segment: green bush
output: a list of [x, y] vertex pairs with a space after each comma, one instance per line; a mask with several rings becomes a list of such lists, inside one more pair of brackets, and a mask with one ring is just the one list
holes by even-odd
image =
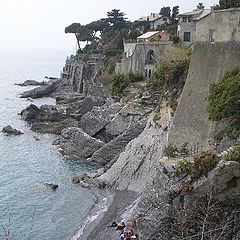
[[117, 74], [113, 77], [112, 86], [112, 95], [115, 96], [122, 93], [123, 90], [128, 86], [130, 82], [142, 81], [143, 79], [143, 75], [141, 73], [137, 73], [129, 72], [131, 73], [123, 74], [124, 73]]
[[172, 48], [169, 52], [166, 58], [166, 61], [159, 66], [155, 71], [153, 74], [153, 80], [152, 78], [153, 84], [157, 87], [161, 87], [165, 85], [165, 84], [169, 82], [177, 76], [181, 74], [186, 70], [188, 69], [190, 61], [191, 56], [191, 52], [189, 50], [181, 48]]
[[215, 154], [211, 152], [207, 151], [205, 151], [201, 153], [197, 156], [194, 156], [193, 161], [193, 175], [197, 177], [202, 176], [200, 175], [205, 175], [210, 171], [215, 168], [219, 161], [219, 157]]
[[214, 138], [216, 141], [220, 141], [225, 137], [229, 137], [231, 139], [238, 139], [240, 136], [240, 119], [236, 119], [220, 131], [214, 136]]
[[236, 118], [240, 118], [240, 69], [236, 69], [234, 70], [226, 73], [221, 81], [214, 83], [210, 85], [210, 93], [208, 99], [208, 107], [209, 119], [211, 120], [218, 121], [225, 118], [233, 116]]
[[232, 150], [223, 158], [227, 161], [235, 161], [240, 162], [240, 145], [238, 145], [234, 147], [233, 150]]
[[193, 164], [191, 161], [184, 159], [185, 160], [180, 160], [177, 165], [177, 173], [183, 173], [190, 174], [192, 172]]
[[112, 86], [112, 95], [115, 96], [119, 94], [127, 87], [129, 83], [129, 79], [127, 78], [126, 78], [125, 74], [117, 74], [113, 77]]
[[164, 147], [163, 151], [163, 155], [169, 157], [167, 158], [174, 157], [175, 157], [177, 153], [177, 147], [175, 146], [171, 143], [169, 144], [168, 145]]

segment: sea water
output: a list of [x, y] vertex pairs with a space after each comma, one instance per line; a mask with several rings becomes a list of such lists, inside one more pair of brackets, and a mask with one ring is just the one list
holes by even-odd
[[[31, 131], [29, 124], [21, 120], [19, 113], [31, 103], [28, 100], [19, 98], [20, 94], [24, 91], [29, 89], [29, 87], [20, 87], [13, 84], [20, 83], [27, 79], [32, 79], [42, 81], [45, 76], [50, 76], [59, 77], [61, 69], [63, 66], [67, 53], [63, 51], [23, 50], [6, 50], [0, 50], [0, 130], [5, 126], [9, 125], [23, 132], [23, 135], [15, 136], [8, 136], [0, 132], [0, 239], [4, 239], [23, 240], [27, 239], [40, 240], [47, 240], [76, 239], [80, 236], [87, 224], [96, 218], [97, 214], [96, 205], [99, 209], [101, 213], [107, 204], [106, 193], [101, 191], [85, 189], [79, 186], [75, 185], [71, 182], [72, 177], [84, 172], [89, 172], [94, 171], [96, 167], [82, 162], [71, 159], [67, 159], [58, 152], [57, 147], [52, 145], [55, 136], [48, 134], [42, 134]], [[39, 106], [43, 104], [55, 104], [54, 99], [46, 98], [34, 100], [33, 104]], [[58, 189], [54, 192], [43, 184], [48, 181], [59, 185]], [[36, 137], [40, 140], [36, 142]]]

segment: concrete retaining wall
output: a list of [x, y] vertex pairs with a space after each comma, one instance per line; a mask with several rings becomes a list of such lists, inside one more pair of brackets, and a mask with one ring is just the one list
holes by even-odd
[[197, 144], [202, 149], [208, 148], [217, 125], [208, 120], [208, 114], [206, 109], [207, 101], [206, 102], [209, 92], [209, 84], [219, 81], [226, 72], [240, 65], [240, 42], [232, 42], [209, 44], [211, 43], [201, 43], [199, 42], [194, 45], [191, 62], [188, 75], [173, 121], [173, 125], [170, 131], [169, 137], [170, 141], [177, 145], [181, 145], [185, 142], [189, 142], [189, 147], [195, 146]]

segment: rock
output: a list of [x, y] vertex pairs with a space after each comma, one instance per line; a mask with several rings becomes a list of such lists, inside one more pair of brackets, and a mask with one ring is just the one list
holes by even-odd
[[32, 104], [29, 106], [21, 112], [22, 119], [29, 122], [59, 122], [64, 121], [68, 117], [64, 112], [59, 110], [56, 106], [52, 105], [43, 105], [39, 108], [33, 104]]
[[10, 135], [19, 135], [24, 134], [22, 132], [16, 129], [12, 128], [13, 127], [9, 125], [5, 127], [2, 129], [2, 132], [6, 133]]
[[60, 146], [66, 154], [71, 155], [69, 156], [74, 156], [85, 159], [90, 157], [93, 153], [104, 145], [104, 143], [98, 139], [96, 139], [90, 136], [84, 132], [81, 128], [71, 127], [69, 128], [65, 128], [62, 132], [60, 140]]
[[22, 111], [20, 115], [21, 115], [22, 119], [26, 121], [31, 122], [35, 121], [37, 118], [38, 112], [39, 114], [39, 109], [36, 105], [32, 104], [30, 105], [25, 109]]
[[93, 107], [93, 109], [82, 117], [80, 121], [80, 126], [85, 132], [91, 136], [93, 136], [101, 130], [113, 119], [116, 114], [120, 111], [121, 107], [118, 103], [114, 103], [110, 102], [111, 103], [107, 103], [101, 107]]
[[86, 113], [91, 111], [94, 106], [98, 106], [99, 107], [105, 104], [105, 100], [104, 99], [100, 97], [96, 98], [95, 96], [95, 98], [89, 97], [85, 97], [81, 104], [80, 113], [82, 115], [86, 114]]
[[240, 164], [239, 162], [231, 161], [225, 161], [223, 160], [219, 162], [219, 164], [210, 172], [209, 172], [207, 177], [203, 177], [201, 178], [196, 182], [193, 184], [194, 189], [193, 193], [199, 193], [203, 194], [204, 192], [211, 191], [220, 196], [233, 196], [240, 193]]
[[60, 145], [60, 137], [59, 137], [55, 139], [52, 143], [52, 145]]
[[22, 83], [17, 83], [14, 85], [23, 86], [38, 86], [47, 85], [47, 83], [43, 81], [41, 82], [34, 80], [27, 80]]
[[113, 160], [117, 156], [122, 152], [123, 152], [127, 144], [133, 139], [139, 136], [139, 135], [144, 129], [146, 124], [144, 122], [140, 122], [140, 123], [134, 125], [128, 129], [123, 133], [105, 145], [94, 153], [91, 158], [91, 161], [95, 162], [99, 164], [105, 165]]
[[30, 97], [34, 99], [43, 97], [48, 96], [52, 93], [54, 92], [54, 91], [57, 87], [57, 85], [58, 81], [55, 81], [45, 86], [38, 87], [31, 90], [27, 91], [20, 95], [22, 96], [19, 97], [24, 98], [28, 98]]
[[45, 184], [44, 182], [44, 185], [52, 189], [52, 190], [56, 190], [58, 187], [58, 185], [56, 184], [54, 184], [50, 182], [46, 182]]
[[61, 93], [63, 94], [58, 94], [55, 96], [56, 100], [56, 104], [67, 104], [79, 101], [82, 101], [84, 98], [83, 94], [75, 93]]
[[36, 131], [42, 133], [59, 134], [61, 134], [62, 130], [69, 127], [78, 127], [78, 122], [75, 120], [71, 118], [58, 122], [46, 122], [48, 121], [40, 122], [33, 122], [31, 128], [31, 130]]

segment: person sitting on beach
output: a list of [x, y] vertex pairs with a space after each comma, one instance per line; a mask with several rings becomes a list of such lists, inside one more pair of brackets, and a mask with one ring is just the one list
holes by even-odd
[[123, 220], [122, 222], [117, 224], [116, 229], [117, 230], [123, 231], [126, 226]]
[[134, 234], [136, 235], [131, 236], [131, 240], [140, 240], [138, 234]]

